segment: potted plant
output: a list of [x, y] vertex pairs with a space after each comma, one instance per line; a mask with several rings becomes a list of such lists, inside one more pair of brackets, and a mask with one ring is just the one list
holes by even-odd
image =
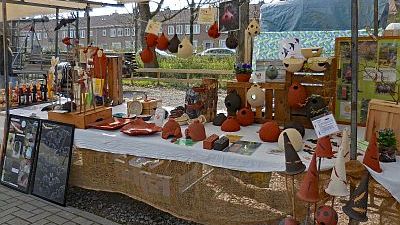
[[251, 64], [243, 63], [236, 63], [235, 66], [236, 78], [238, 82], [248, 82], [251, 76], [252, 71], [253, 72]]
[[380, 155], [378, 159], [382, 162], [395, 162], [396, 160], [397, 143], [396, 136], [393, 130], [394, 129], [383, 129], [378, 132], [378, 143]]

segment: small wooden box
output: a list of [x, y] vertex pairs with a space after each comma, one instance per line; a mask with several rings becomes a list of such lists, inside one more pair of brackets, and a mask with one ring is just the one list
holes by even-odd
[[396, 135], [397, 139], [397, 147], [400, 151], [400, 105], [396, 105], [394, 102], [376, 99], [372, 99], [369, 103], [369, 107], [366, 128], [365, 138], [368, 142], [372, 135], [376, 132], [382, 129], [389, 128], [393, 129]]
[[112, 109], [108, 107], [96, 107], [96, 110], [92, 109], [86, 111], [86, 113], [81, 112], [77, 111], [78, 112], [65, 113], [51, 112], [53, 111], [48, 112], [48, 119], [50, 120], [68, 124], [75, 125], [75, 127], [80, 129], [84, 129], [88, 128], [88, 125], [95, 122], [112, 118]]
[[162, 102], [161, 100], [153, 99], [149, 99], [147, 100], [140, 100], [140, 101], [142, 104], [143, 109], [142, 111], [142, 115], [154, 115], [155, 111], [155, 109], [160, 106], [161, 106]]

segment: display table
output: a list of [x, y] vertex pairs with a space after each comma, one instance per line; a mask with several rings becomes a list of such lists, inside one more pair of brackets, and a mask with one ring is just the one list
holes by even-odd
[[[75, 134], [75, 148], [70, 184], [90, 189], [122, 193], [177, 216], [205, 224], [269, 224], [286, 215], [291, 214], [290, 184], [284, 174], [280, 172], [285, 170], [285, 163], [284, 153], [277, 152], [278, 147], [276, 143], [263, 143], [252, 155], [248, 156], [227, 152], [203, 150], [201, 141], [191, 147], [177, 145], [162, 139], [160, 133], [152, 136], [130, 137], [118, 131], [105, 131], [90, 129], [86, 130], [76, 129]], [[384, 172], [380, 174], [371, 172], [372, 177], [389, 191], [384, 197], [385, 209], [379, 208], [382, 204], [376, 206], [379, 211], [379, 217], [391, 221], [397, 221], [400, 214], [386, 209], [390, 206], [399, 205], [390, 195], [400, 201], [400, 177], [394, 175], [400, 167], [400, 161], [396, 163], [381, 164]], [[324, 172], [320, 175], [321, 185], [321, 197], [323, 202], [329, 200], [322, 190], [329, 179], [333, 160], [323, 159], [321, 168]], [[259, 125], [244, 128], [234, 134], [243, 136], [242, 140], [260, 142], [257, 132]], [[46, 119], [48, 113], [39, 111], [42, 106], [34, 106], [26, 108], [14, 110], [10, 113], [28, 116], [34, 113], [41, 118]], [[206, 127], [207, 135], [215, 133], [219, 135], [224, 134], [219, 128], [207, 123]], [[308, 165], [312, 155], [301, 151], [299, 154], [304, 163]], [[122, 105], [113, 108], [113, 113], [125, 112], [126, 106]], [[304, 204], [297, 204], [297, 215], [304, 215]], [[305, 140], [316, 137], [312, 130], [307, 130]], [[364, 129], [360, 128], [359, 133], [361, 139], [364, 133]], [[296, 187], [302, 176], [296, 176]], [[386, 191], [381, 187], [380, 193]], [[314, 147], [310, 142], [305, 144]], [[182, 126], [183, 134], [186, 127]]]

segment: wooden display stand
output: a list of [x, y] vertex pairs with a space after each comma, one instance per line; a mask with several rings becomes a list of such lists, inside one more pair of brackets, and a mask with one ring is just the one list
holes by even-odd
[[372, 99], [369, 103], [369, 107], [367, 119], [367, 124], [366, 128], [365, 139], [368, 141], [374, 133], [382, 129], [389, 128], [393, 129], [397, 139], [397, 148], [400, 149], [400, 105], [396, 105], [394, 102], [376, 99]]
[[[327, 102], [329, 111], [335, 113], [336, 89], [336, 78], [334, 70], [336, 67], [336, 60], [332, 59], [332, 64], [328, 67], [326, 71], [322, 72], [305, 71], [301, 71], [297, 73], [293, 73], [287, 72], [286, 79], [288, 83], [289, 87], [294, 82], [298, 82], [302, 84], [306, 90], [307, 96], [310, 96], [314, 94], [322, 96], [325, 100]], [[306, 128], [313, 128], [312, 124], [310, 120], [306, 115], [305, 109], [304, 107], [298, 110], [290, 109], [290, 121], [300, 122]], [[289, 106], [288, 108], [285, 110], [289, 110]]]
[[108, 83], [109, 91], [109, 97], [113, 102], [113, 106], [122, 104], [123, 102], [123, 97], [122, 76], [122, 57], [116, 56], [107, 56], [107, 69], [108, 73], [107, 74], [106, 83]]
[[147, 100], [140, 100], [140, 101], [142, 104], [143, 109], [142, 110], [142, 115], [154, 115], [155, 113], [156, 108], [159, 106], [161, 106], [162, 101], [161, 100], [153, 99], [149, 99]]
[[216, 116], [217, 112], [218, 94], [218, 80], [213, 78], [206, 78], [202, 79], [202, 85], [205, 89], [205, 93], [206, 101], [204, 101], [204, 107], [202, 111], [202, 115], [206, 116], [207, 121], [213, 121]]
[[[274, 83], [258, 83], [265, 91], [265, 104], [263, 110], [259, 109], [255, 119], [257, 123], [263, 123], [267, 121], [274, 120], [280, 124], [289, 121], [290, 116], [289, 113], [287, 99], [287, 83]], [[227, 92], [229, 93], [235, 89], [241, 99], [242, 104], [242, 108], [249, 106], [248, 102], [246, 97], [248, 89], [250, 89], [253, 83], [243, 82], [227, 82]], [[263, 113], [259, 113], [261, 110]]]
[[96, 107], [96, 109], [91, 108], [93, 109], [86, 110], [86, 112], [79, 112], [79, 110], [75, 111], [77, 112], [63, 113], [54, 112], [52, 111], [48, 112], [48, 119], [50, 120], [59, 122], [73, 125], [77, 128], [81, 129], [85, 129], [89, 127], [87, 126], [92, 123], [107, 119], [112, 118], [112, 109], [109, 107]]

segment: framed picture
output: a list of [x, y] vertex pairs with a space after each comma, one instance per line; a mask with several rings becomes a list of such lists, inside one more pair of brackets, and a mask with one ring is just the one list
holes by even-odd
[[60, 205], [65, 206], [68, 181], [71, 161], [72, 149], [74, 137], [74, 126], [68, 124], [64, 124], [51, 121], [42, 121], [40, 129], [40, 134], [39, 138], [34, 177], [33, 182], [32, 194], [49, 201]]
[[219, 32], [225, 32], [239, 30], [240, 28], [240, 18], [239, 1], [228, 1], [224, 2], [219, 3], [219, 16], [218, 14], [219, 21]]
[[32, 169], [34, 164], [35, 154], [37, 146], [37, 138], [39, 131], [39, 120], [31, 118], [13, 115], [10, 115], [8, 123], [8, 132], [6, 135], [7, 143], [6, 141], [5, 152], [2, 163], [1, 183], [12, 188], [28, 194], [31, 185]]

